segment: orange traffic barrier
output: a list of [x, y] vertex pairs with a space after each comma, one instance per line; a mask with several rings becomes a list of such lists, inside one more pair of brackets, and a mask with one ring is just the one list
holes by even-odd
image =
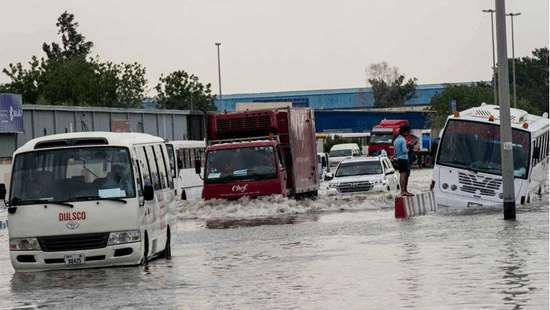
[[434, 195], [432, 191], [417, 194], [413, 196], [399, 196], [395, 198], [395, 218], [409, 218], [414, 216], [425, 215], [436, 211], [436, 205]]

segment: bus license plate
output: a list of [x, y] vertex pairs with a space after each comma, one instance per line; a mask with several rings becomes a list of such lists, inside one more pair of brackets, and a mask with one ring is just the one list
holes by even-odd
[[83, 264], [84, 260], [84, 258], [82, 254], [74, 254], [70, 255], [65, 255], [64, 257], [65, 265], [68, 266], [80, 265]]

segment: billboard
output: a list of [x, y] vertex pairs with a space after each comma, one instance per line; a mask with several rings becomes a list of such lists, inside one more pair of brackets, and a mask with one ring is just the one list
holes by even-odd
[[22, 99], [21, 95], [11, 94], [0, 94], [0, 133], [21, 133], [24, 131], [23, 122], [23, 118]]

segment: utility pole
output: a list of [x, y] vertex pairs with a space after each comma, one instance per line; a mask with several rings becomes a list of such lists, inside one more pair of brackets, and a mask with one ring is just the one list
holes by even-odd
[[512, 67], [513, 87], [513, 108], [517, 108], [516, 84], [515, 60], [515, 54], [514, 33], [514, 16], [518, 16], [521, 15], [521, 12], [516, 13], [510, 13], [505, 15], [510, 16], [511, 20], [511, 29], [512, 49]]
[[492, 9], [481, 10], [485, 13], [490, 13], [491, 17], [491, 27], [492, 47], [492, 56], [493, 66], [492, 65], [493, 72], [493, 80], [494, 100], [494, 105], [498, 105], [497, 85], [496, 72], [497, 69], [495, 61], [495, 45], [494, 30], [494, 26], [493, 15], [496, 11]]
[[219, 86], [219, 99], [221, 103], [222, 98], [222, 94], [221, 77], [221, 73], [220, 56], [220, 47], [221, 43], [217, 42], [215, 44], [217, 47], [217, 54], [218, 68]]
[[500, 117], [501, 159], [501, 170], [503, 185], [503, 212], [505, 220], [515, 220], [516, 216], [515, 203], [514, 180], [513, 161], [513, 150], [510, 108], [509, 83], [507, 56], [506, 25], [505, 4], [505, 0], [495, 0], [496, 16], [497, 49], [498, 61], [499, 97], [500, 107], [499, 111]]

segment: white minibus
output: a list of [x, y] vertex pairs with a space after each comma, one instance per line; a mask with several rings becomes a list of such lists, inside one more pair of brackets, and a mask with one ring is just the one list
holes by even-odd
[[173, 213], [175, 201], [173, 174], [170, 167], [174, 166], [173, 154], [169, 153], [163, 139], [152, 135], [136, 133], [82, 132], [46, 136], [29, 141], [14, 153], [9, 198], [6, 194], [5, 186], [0, 185], [0, 198], [4, 199], [8, 207], [9, 239], [11, 261], [15, 271], [31, 271], [57, 269], [100, 267], [118, 265], [137, 265], [157, 256], [171, 257], [171, 236], [175, 230]]
[[178, 197], [183, 200], [191, 200], [200, 199], [202, 194], [203, 182], [199, 174], [196, 173], [195, 165], [201, 162], [199, 169], [204, 165], [204, 156], [206, 145], [204, 140], [176, 140], [168, 142], [167, 147], [175, 154], [177, 170], [175, 182]]
[[[432, 187], [438, 208], [497, 207], [502, 207], [503, 201], [501, 169], [499, 106], [482, 104], [481, 106], [455, 113], [448, 117], [441, 138], [436, 157], [436, 161], [433, 171]], [[548, 114], [537, 116], [518, 109], [511, 109], [513, 162], [516, 205], [529, 203], [534, 194], [540, 194], [544, 190], [548, 177], [548, 160], [549, 126]]]

